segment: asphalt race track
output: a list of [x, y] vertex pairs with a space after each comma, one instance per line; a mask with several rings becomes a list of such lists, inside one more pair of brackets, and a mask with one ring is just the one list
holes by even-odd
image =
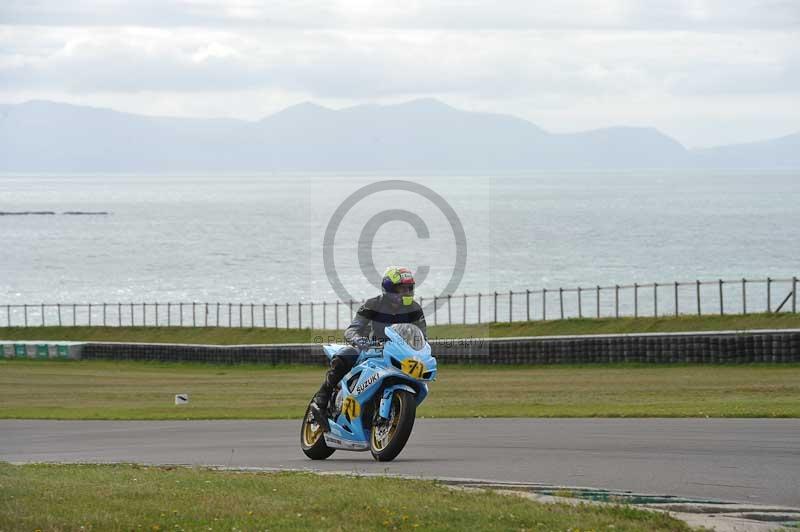
[[299, 421], [82, 421], [0, 420], [0, 460], [12, 462], [50, 461], [77, 462], [135, 462], [155, 464], [188, 464], [319, 470], [510, 481], [625, 490], [646, 493], [796, 507], [800, 506], [800, 419], [419, 419], [407, 447], [393, 463], [374, 463], [370, 454], [338, 451], [325, 462], [308, 461], [299, 448]]

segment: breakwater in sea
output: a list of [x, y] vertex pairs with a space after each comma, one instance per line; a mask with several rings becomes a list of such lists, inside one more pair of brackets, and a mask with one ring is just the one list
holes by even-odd
[[69, 215], [73, 216], [77, 215], [96, 216], [102, 216], [111, 214], [105, 211], [66, 211], [59, 213], [52, 211], [0, 211], [0, 216], [54, 216], [59, 214], [64, 215]]

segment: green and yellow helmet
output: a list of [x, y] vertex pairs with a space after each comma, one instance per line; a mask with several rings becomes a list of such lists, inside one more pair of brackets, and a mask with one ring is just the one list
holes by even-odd
[[413, 301], [415, 281], [412, 273], [410, 269], [404, 267], [389, 266], [384, 273], [381, 284], [383, 294], [387, 296], [394, 304], [408, 306], [412, 305]]

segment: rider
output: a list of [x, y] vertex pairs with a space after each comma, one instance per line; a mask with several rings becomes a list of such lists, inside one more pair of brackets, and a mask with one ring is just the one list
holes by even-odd
[[381, 284], [382, 294], [366, 301], [358, 310], [352, 322], [344, 332], [345, 340], [351, 345], [341, 349], [332, 359], [322, 385], [312, 400], [311, 409], [315, 419], [323, 420], [327, 419], [327, 409], [330, 397], [335, 387], [354, 365], [361, 351], [367, 350], [372, 346], [386, 340], [385, 327], [400, 323], [413, 323], [422, 330], [423, 335], [427, 336], [424, 314], [420, 305], [413, 300], [415, 281], [410, 269], [403, 267], [388, 267], [384, 273]]

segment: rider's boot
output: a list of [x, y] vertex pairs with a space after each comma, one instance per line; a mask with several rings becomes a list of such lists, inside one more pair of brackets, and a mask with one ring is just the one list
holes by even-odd
[[333, 390], [349, 369], [347, 364], [340, 357], [334, 357], [331, 363], [331, 367], [326, 373], [325, 378], [319, 390], [313, 397], [310, 407], [312, 414], [317, 422], [326, 432], [330, 430], [328, 420], [328, 407]]

